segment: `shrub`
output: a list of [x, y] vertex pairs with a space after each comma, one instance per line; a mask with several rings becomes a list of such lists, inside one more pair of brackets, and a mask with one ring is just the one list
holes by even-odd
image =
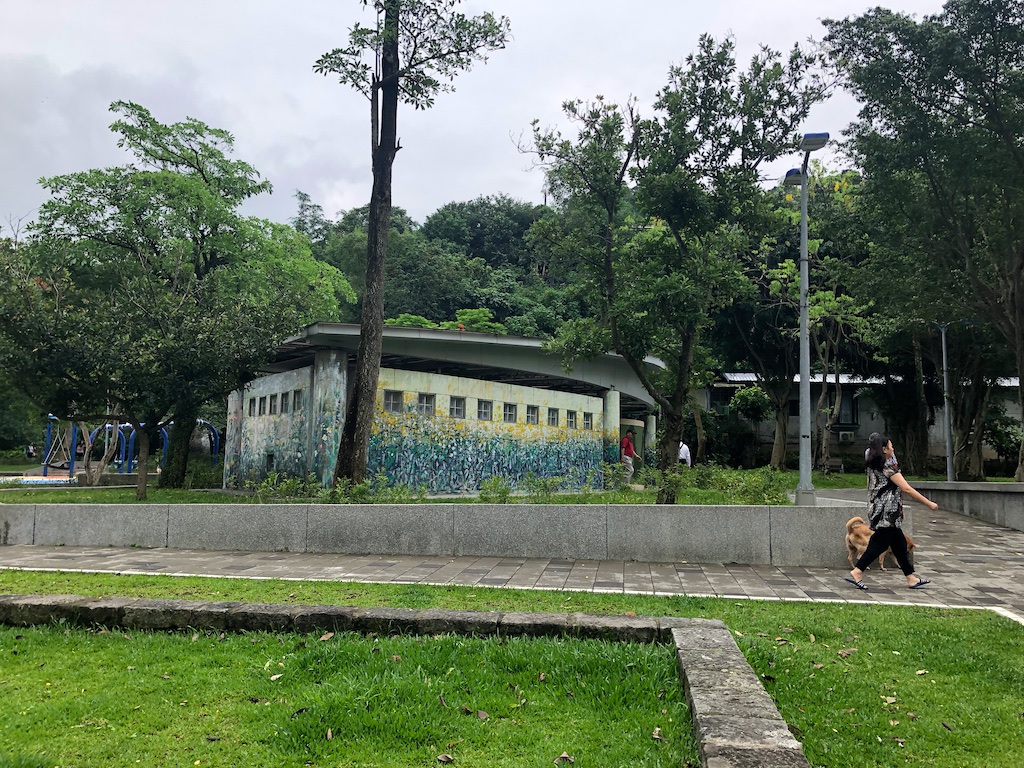
[[505, 478], [498, 476], [492, 476], [481, 482], [479, 495], [479, 499], [482, 503], [493, 504], [505, 504], [509, 503], [512, 491], [511, 485]]

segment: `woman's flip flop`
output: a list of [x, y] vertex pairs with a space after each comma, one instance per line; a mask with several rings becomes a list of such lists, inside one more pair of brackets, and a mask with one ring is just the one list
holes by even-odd
[[866, 584], [861, 580], [856, 580], [851, 577], [846, 577], [845, 580], [860, 590], [866, 591], [868, 588]]
[[908, 587], [910, 589], [918, 589], [922, 588], [926, 585], [931, 583], [931, 581], [927, 579], [920, 579], [918, 582]]

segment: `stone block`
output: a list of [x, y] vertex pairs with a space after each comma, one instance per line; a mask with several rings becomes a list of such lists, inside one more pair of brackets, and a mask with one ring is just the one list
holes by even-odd
[[78, 595], [27, 595], [14, 598], [7, 607], [8, 623], [18, 626], [44, 625], [63, 620], [67, 622], [76, 623], [78, 619], [78, 610], [82, 603], [87, 602], [89, 598]]
[[194, 604], [189, 624], [196, 629], [206, 629], [224, 631], [229, 628], [229, 616], [231, 611], [244, 604], [238, 601], [221, 601], [207, 602], [199, 601]]
[[489, 637], [497, 635], [499, 622], [502, 614], [496, 611], [465, 611], [441, 609], [428, 609], [420, 611], [416, 618], [420, 634], [428, 635], [445, 634], [454, 634], [478, 637]]
[[801, 750], [801, 745], [791, 734], [785, 722], [780, 718], [764, 718], [714, 715], [702, 716], [697, 715], [693, 717], [698, 743], [703, 749], [711, 746], [720, 747], [736, 747], [759, 748], [782, 750]]
[[659, 633], [659, 642], [668, 644], [674, 642], [673, 631], [677, 629], [698, 628], [702, 627], [709, 631], [713, 629], [725, 629], [726, 625], [721, 620], [713, 619], [697, 619], [666, 616], [658, 617]]
[[547, 505], [519, 504], [501, 505], [469, 504], [454, 506], [454, 557], [471, 556], [511, 558], [522, 557], [536, 558], [600, 560], [608, 559], [606, 507], [598, 505]]
[[685, 621], [685, 625], [673, 627], [671, 633], [671, 640], [678, 649], [739, 649], [731, 633], [723, 622], [716, 620], [708, 620], [690, 619]]
[[140, 598], [114, 597], [106, 597], [84, 601], [78, 608], [81, 623], [85, 625], [99, 625], [111, 628], [123, 626], [125, 609], [138, 602]]
[[305, 606], [294, 618], [294, 628], [296, 632], [308, 634], [331, 632], [343, 632], [356, 631], [355, 618], [363, 610], [349, 606], [324, 605]]
[[236, 631], [290, 632], [294, 630], [294, 616], [303, 610], [305, 606], [286, 604], [246, 603], [226, 611], [227, 625], [226, 629]]
[[219, 504], [204, 505], [192, 504], [188, 505], [170, 505], [167, 527], [167, 546], [171, 548], [209, 550], [266, 551], [283, 551], [300, 552], [305, 550], [307, 517], [305, 505], [274, 504], [253, 504], [249, 505]]
[[800, 749], [781, 749], [719, 745], [711, 745], [702, 750], [703, 761], [705, 768], [810, 768], [810, 764]]
[[572, 613], [569, 617], [569, 626], [571, 634], [582, 639], [591, 639], [621, 642], [652, 643], [656, 641], [658, 636], [658, 619], [647, 617], [633, 617], [617, 615], [601, 615], [581, 613]]
[[16, 623], [14, 618], [17, 604], [19, 600], [31, 596], [19, 594], [2, 594], [0, 597], [0, 624], [7, 624], [12, 625]]
[[698, 649], [690, 648], [676, 648], [678, 664], [685, 670], [730, 670], [734, 671], [745, 670], [750, 674], [754, 674], [748, 663], [739, 648], [734, 646], [733, 648]]
[[450, 556], [453, 550], [452, 537], [452, 506], [441, 504], [375, 505], [309, 505], [306, 551], [317, 553]]
[[616, 505], [608, 505], [608, 553], [606, 559], [627, 561], [768, 564], [771, 559], [768, 508], [761, 506]]
[[43, 546], [98, 546], [158, 548], [167, 546], [167, 531], [168, 505], [126, 504], [41, 504], [35, 506], [35, 526], [34, 543]]
[[27, 504], [0, 504], [0, 546], [13, 545], [27, 545], [34, 544], [35, 505]]
[[421, 612], [415, 609], [379, 607], [362, 609], [353, 616], [354, 629], [365, 634], [377, 634], [381, 635], [398, 634], [419, 634], [419, 625], [417, 621], [417, 615]]
[[682, 677], [685, 690], [695, 689], [708, 690], [764, 691], [761, 681], [748, 665], [744, 667], [728, 669], [692, 667], [683, 667]]
[[715, 715], [744, 717], [771, 720], [781, 718], [775, 703], [762, 687], [739, 690], [728, 688], [701, 688], [689, 686], [686, 693], [687, 701], [694, 716], [710, 716]]
[[146, 630], [178, 630], [191, 626], [193, 616], [197, 603], [193, 601], [172, 599], [162, 600], [140, 599], [129, 606], [125, 606], [123, 614], [123, 627]]
[[502, 614], [498, 628], [499, 635], [510, 637], [518, 636], [537, 637], [559, 637], [568, 635], [570, 631], [569, 618], [567, 614], [556, 613], [509, 612]]

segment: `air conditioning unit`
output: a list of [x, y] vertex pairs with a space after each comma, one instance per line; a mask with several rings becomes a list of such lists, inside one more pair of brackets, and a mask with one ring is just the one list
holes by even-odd
[[855, 438], [855, 431], [840, 431], [838, 435], [840, 443], [852, 443]]

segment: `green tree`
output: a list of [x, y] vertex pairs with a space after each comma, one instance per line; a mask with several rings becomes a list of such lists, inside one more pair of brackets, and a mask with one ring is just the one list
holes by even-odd
[[324, 54], [313, 67], [317, 73], [337, 75], [340, 82], [353, 88], [370, 100], [371, 157], [373, 177], [367, 229], [367, 256], [362, 302], [361, 329], [353, 385], [350, 392], [335, 474], [357, 484], [365, 478], [368, 447], [375, 406], [383, 337], [385, 268], [392, 207], [392, 168], [398, 149], [398, 107], [400, 100], [420, 110], [432, 106], [437, 93], [451, 90], [454, 77], [491, 51], [503, 48], [510, 31], [506, 17], [495, 18], [491, 13], [471, 18], [455, 11], [459, 0], [375, 0], [371, 3], [379, 22], [371, 28], [356, 24], [350, 31], [348, 46]]
[[[600, 100], [586, 108], [578, 102], [567, 104], [566, 113], [580, 125], [574, 142], [535, 128], [534, 149], [550, 168], [549, 187], [586, 197], [603, 215], [592, 254], [600, 257], [601, 303], [597, 328], [607, 328], [612, 348], [622, 355], [660, 407], [663, 426], [658, 446], [658, 467], [666, 470], [678, 462], [678, 447], [690, 405], [694, 362], [702, 353], [703, 336], [717, 312], [728, 305], [742, 284], [739, 255], [762, 247], [771, 214], [758, 183], [760, 165], [796, 148], [796, 130], [826, 89], [814, 69], [814, 59], [794, 49], [786, 59], [764, 48], [743, 72], [737, 67], [732, 39], [718, 43], [705, 35], [684, 65], [670, 68], [669, 82], [655, 101], [656, 117], [641, 123], [628, 106], [625, 112]], [[646, 218], [635, 221], [633, 233], [623, 230], [619, 216], [627, 199], [627, 176], [637, 155], [643, 160], [635, 169], [637, 207]], [[652, 371], [643, 361], [651, 354], [666, 363], [665, 371]], [[661, 503], [674, 500], [670, 489], [659, 496]]]
[[273, 353], [282, 339], [312, 320], [336, 311], [340, 300], [355, 298], [339, 272], [311, 258], [306, 240], [289, 227], [240, 216], [237, 209], [245, 199], [270, 187], [249, 164], [230, 158], [231, 135], [192, 119], [165, 126], [139, 105], [117, 102], [110, 108], [121, 116], [111, 127], [137, 159], [135, 165], [65, 175], [42, 180], [53, 197], [42, 206], [28, 246], [6, 253], [1, 266], [0, 304], [4, 310], [0, 324], [7, 364], [26, 385], [26, 392], [58, 416], [78, 420], [118, 420], [130, 422], [140, 435], [139, 497], [144, 498], [150, 435], [170, 421], [175, 421], [167, 477], [173, 485], [184, 478], [189, 438], [201, 405], [244, 384]]
[[[944, 274], [943, 284], [952, 287], [941, 307], [943, 317], [925, 319], [954, 320], [972, 317], [985, 318], [997, 328], [1014, 353], [1018, 377], [1024, 385], [1024, 187], [1020, 184], [1024, 163], [1020, 137], [1024, 132], [1024, 2], [1020, 0], [949, 0], [940, 13], [918, 20], [880, 8], [858, 17], [826, 21], [829, 56], [863, 107], [852, 129], [850, 149], [880, 202], [877, 209], [884, 218], [884, 233], [893, 247], [915, 256], [914, 262], [935, 261]], [[1016, 479], [1024, 481], [1024, 447], [1016, 470]], [[1017, 398], [1024, 406], [1024, 386]]]

